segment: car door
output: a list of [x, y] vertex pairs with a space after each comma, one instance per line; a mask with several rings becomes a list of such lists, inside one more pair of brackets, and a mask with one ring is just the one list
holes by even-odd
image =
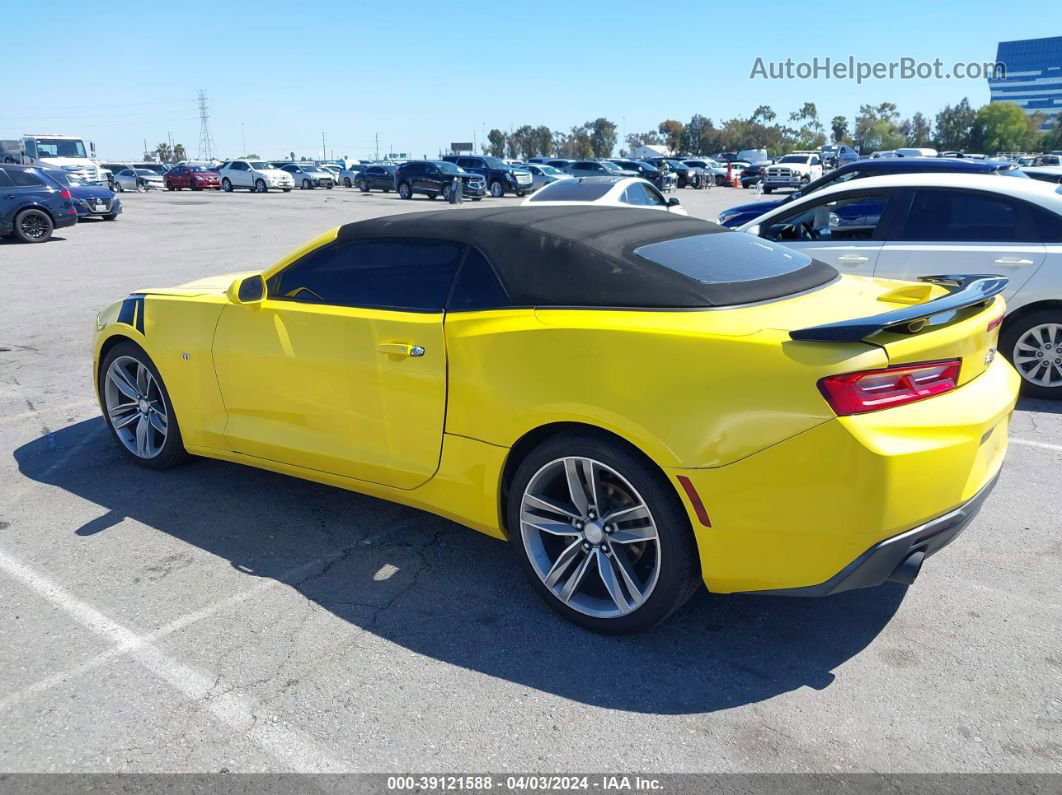
[[921, 188], [908, 192], [905, 198], [906, 212], [882, 246], [874, 275], [913, 280], [923, 275], [989, 273], [1006, 276], [1009, 280], [1004, 296], [1009, 299], [1045, 261], [1046, 251], [1031, 213], [1024, 204], [1002, 194], [953, 188]]
[[236, 170], [237, 181], [233, 183], [242, 187], [250, 188], [253, 184], [253, 172], [248, 162], [244, 161], [238, 161], [232, 165]]
[[267, 298], [258, 304], [225, 306], [213, 344], [214, 364], [227, 413], [225, 436], [232, 450], [261, 459], [405, 489], [414, 488], [429, 479], [438, 467], [446, 401], [446, 360], [443, 333], [443, 305], [464, 249], [460, 244], [428, 240], [339, 242], [314, 250], [269, 279]]
[[822, 197], [815, 195], [758, 224], [757, 235], [778, 242], [832, 265], [845, 274], [872, 276], [882, 245], [881, 236], [890, 216], [893, 201], [891, 190], [854, 191]]

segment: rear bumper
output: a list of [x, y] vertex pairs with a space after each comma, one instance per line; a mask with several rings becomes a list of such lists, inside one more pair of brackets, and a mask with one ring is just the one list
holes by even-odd
[[924, 560], [950, 544], [974, 519], [998, 481], [998, 474], [972, 498], [953, 510], [943, 515], [875, 545], [866, 551], [829, 579], [819, 584], [794, 588], [754, 591], [748, 593], [798, 597], [823, 597], [849, 590], [878, 586], [889, 580], [911, 585]]

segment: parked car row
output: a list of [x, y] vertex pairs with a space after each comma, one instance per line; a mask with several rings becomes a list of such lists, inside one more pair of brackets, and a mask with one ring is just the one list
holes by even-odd
[[80, 218], [95, 216], [107, 221], [114, 221], [123, 209], [120, 199], [109, 189], [90, 184], [77, 175], [62, 170], [3, 163], [0, 167], [0, 237], [10, 238], [27, 243], [43, 243], [52, 238], [53, 231], [75, 225]]

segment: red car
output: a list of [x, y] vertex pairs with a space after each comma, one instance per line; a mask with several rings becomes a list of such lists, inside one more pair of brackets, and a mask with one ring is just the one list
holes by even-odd
[[183, 188], [194, 190], [201, 190], [208, 189], [217, 190], [221, 189], [220, 177], [218, 173], [202, 166], [192, 165], [178, 165], [164, 175], [164, 183], [167, 190], [179, 190]]

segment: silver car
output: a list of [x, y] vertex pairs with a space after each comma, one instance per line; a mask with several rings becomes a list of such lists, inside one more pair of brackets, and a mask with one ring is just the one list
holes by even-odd
[[532, 189], [537, 190], [542, 187], [558, 180], [568, 177], [569, 175], [559, 169], [544, 163], [529, 163], [520, 167], [522, 169], [530, 172], [532, 176]]
[[335, 175], [311, 163], [288, 163], [278, 167], [291, 176], [295, 185], [305, 190], [320, 187], [331, 189], [335, 186]]
[[148, 190], [153, 189], [162, 190], [164, 186], [164, 181], [162, 176], [154, 171], [147, 169], [129, 167], [121, 170], [113, 175], [115, 192]]

